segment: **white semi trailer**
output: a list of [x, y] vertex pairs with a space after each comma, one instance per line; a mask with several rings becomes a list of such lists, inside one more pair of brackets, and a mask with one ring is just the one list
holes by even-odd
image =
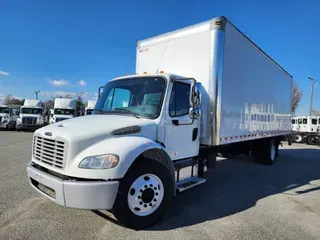
[[[208, 169], [214, 169], [216, 162], [216, 153], [252, 153], [256, 161], [266, 164], [273, 164], [277, 157], [279, 144], [283, 138], [291, 133], [291, 115], [292, 77], [280, 66], [242, 33], [223, 16], [203, 23], [138, 42], [136, 69], [137, 74], [113, 79], [105, 85], [96, 105], [93, 115], [72, 119], [66, 122], [50, 125], [35, 132], [33, 139], [33, 152], [27, 170], [31, 186], [48, 198], [63, 206], [84, 209], [104, 209], [111, 210], [117, 219], [125, 226], [136, 229], [144, 228], [153, 224], [167, 211], [173, 196], [180, 192], [206, 182], [206, 173]], [[53, 152], [47, 151], [47, 146], [54, 148]]]
[[14, 128], [15, 127], [15, 123], [17, 118], [17, 115], [13, 112], [11, 107], [7, 105], [0, 105], [0, 129], [5, 129], [10, 130]]
[[97, 101], [93, 100], [88, 100], [87, 107], [85, 109], [85, 115], [91, 115], [93, 111]]
[[34, 130], [41, 128], [44, 124], [44, 119], [42, 113], [43, 113], [43, 109], [41, 105], [41, 101], [39, 100], [25, 99], [23, 106], [21, 106], [19, 116], [17, 119], [16, 124], [16, 130], [18, 131], [25, 130], [29, 129]]
[[51, 111], [49, 123], [51, 124], [65, 120], [72, 118], [75, 116], [76, 116], [76, 107], [77, 101], [73, 99], [61, 98], [56, 98], [54, 102], [54, 107], [53, 111]]

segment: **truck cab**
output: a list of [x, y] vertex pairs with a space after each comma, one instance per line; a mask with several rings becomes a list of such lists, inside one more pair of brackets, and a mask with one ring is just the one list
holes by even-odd
[[23, 106], [21, 106], [19, 116], [17, 119], [16, 124], [16, 129], [17, 131], [26, 130], [28, 129], [35, 130], [42, 127], [44, 124], [44, 119], [42, 113], [43, 113], [43, 109], [39, 100], [35, 100], [25, 99]]
[[76, 116], [76, 100], [63, 98], [56, 98], [54, 102], [54, 109], [51, 111], [49, 123], [51, 124], [65, 120], [72, 118]]
[[[154, 74], [134, 75], [115, 79], [108, 82], [98, 100], [93, 114], [49, 125], [34, 132], [32, 160], [28, 166], [28, 173], [32, 186], [61, 205], [75, 208], [90, 209], [117, 209], [117, 218], [126, 221], [127, 216], [122, 215], [123, 202], [116, 200], [120, 188], [127, 188], [134, 184], [135, 189], [131, 191], [129, 209], [131, 217], [151, 214], [159, 208], [159, 214], [165, 209], [161, 203], [170, 201], [171, 194], [175, 194], [177, 188], [182, 191], [193, 185], [201, 184], [206, 180], [198, 172], [198, 161], [192, 160], [199, 153], [200, 135], [200, 99], [201, 85], [193, 79], [169, 74]], [[172, 160], [185, 159], [189, 158], [191, 162], [184, 167], [183, 163], [179, 168], [183, 169], [180, 174], [175, 172]], [[130, 171], [140, 175], [135, 182], [131, 182], [132, 176], [127, 176]], [[126, 184], [119, 185], [119, 179], [126, 178], [130, 186]], [[67, 177], [65, 181], [58, 180], [62, 175]], [[84, 179], [81, 181], [70, 181], [73, 179]], [[43, 185], [47, 186], [46, 190], [42, 189]], [[189, 183], [185, 181], [192, 179]]]
[[85, 109], [85, 113], [83, 114], [87, 115], [91, 115], [92, 114], [97, 101], [93, 100], [89, 100], [87, 104], [87, 107]]
[[17, 117], [13, 111], [12, 112], [12, 108], [6, 105], [0, 105], [0, 128], [1, 128], [9, 130], [13, 129], [14, 127], [15, 122]]
[[292, 118], [292, 129], [294, 137], [295, 138], [293, 138], [295, 142], [300, 143], [304, 142], [306, 137], [306, 134], [310, 134], [319, 133], [320, 131], [320, 118], [317, 116], [298, 116]]

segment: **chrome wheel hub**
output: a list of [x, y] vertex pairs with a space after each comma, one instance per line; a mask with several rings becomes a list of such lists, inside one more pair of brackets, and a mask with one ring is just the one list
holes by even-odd
[[274, 161], [276, 154], [276, 148], [274, 144], [272, 144], [271, 147], [270, 156], [272, 161]]
[[128, 204], [131, 211], [135, 214], [139, 216], [146, 216], [151, 214], [158, 209], [163, 199], [164, 193], [164, 189], [163, 184], [160, 178], [153, 174], [146, 174], [139, 177], [134, 181], [129, 190], [128, 195]]

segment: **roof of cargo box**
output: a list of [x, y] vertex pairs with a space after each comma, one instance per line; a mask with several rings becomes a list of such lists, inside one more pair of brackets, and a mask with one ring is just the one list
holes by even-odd
[[153, 37], [145, 39], [138, 41], [137, 46], [137, 48], [144, 47], [156, 44], [164, 41], [168, 41], [174, 39], [182, 38], [182, 37], [196, 34], [207, 31], [212, 30], [215, 22], [220, 21], [228, 22], [231, 25], [240, 33], [254, 46], [273, 62], [287, 74], [292, 78], [293, 78], [291, 74], [287, 71], [272, 58], [256, 44], [248, 37], [233, 24], [225, 17], [224, 16], [220, 16], [207, 21], [203, 22], [193, 25], [180, 29], [176, 30], [163, 34]]

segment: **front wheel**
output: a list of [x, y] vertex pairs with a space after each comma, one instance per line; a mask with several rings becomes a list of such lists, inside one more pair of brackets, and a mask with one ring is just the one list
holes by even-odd
[[155, 224], [166, 212], [171, 202], [173, 195], [173, 185], [171, 175], [165, 166], [158, 162], [148, 159], [136, 162], [129, 170], [125, 176], [120, 182], [119, 190], [113, 209], [113, 213], [120, 223], [127, 227], [138, 230]]

